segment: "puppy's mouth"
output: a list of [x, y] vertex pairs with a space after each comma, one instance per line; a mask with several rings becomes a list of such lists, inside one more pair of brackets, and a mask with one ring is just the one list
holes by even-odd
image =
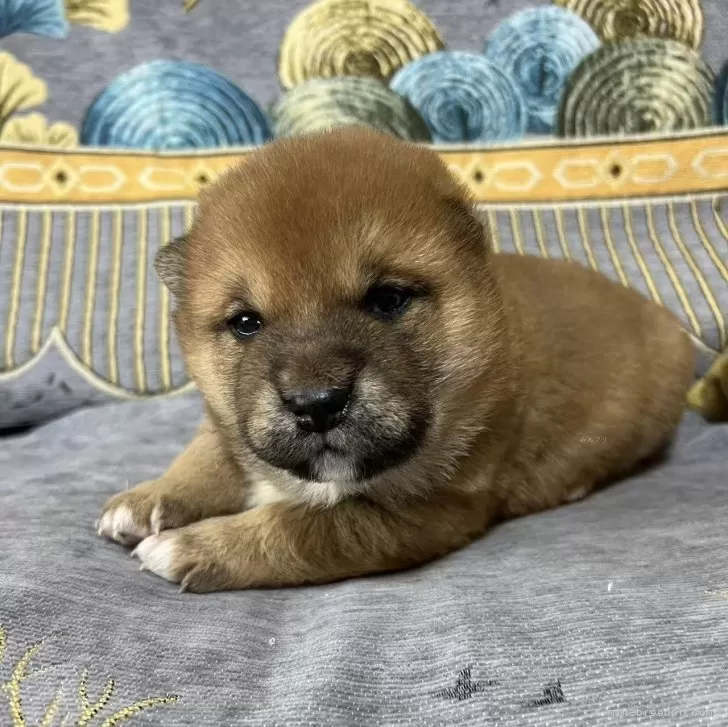
[[400, 466], [414, 456], [423, 443], [429, 425], [428, 416], [413, 416], [403, 428], [400, 422], [393, 426], [381, 421], [372, 426], [361, 426], [349, 420], [332, 430], [324, 433], [293, 431], [288, 427], [272, 427], [261, 440], [250, 443], [253, 450], [260, 459], [277, 468], [286, 471], [303, 481], [360, 483], [374, 478], [388, 470]]

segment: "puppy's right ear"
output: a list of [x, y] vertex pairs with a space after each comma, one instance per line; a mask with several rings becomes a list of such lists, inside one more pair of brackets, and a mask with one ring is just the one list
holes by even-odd
[[186, 235], [182, 235], [172, 240], [159, 249], [155, 257], [154, 267], [160, 280], [169, 290], [173, 296], [177, 297], [181, 296], [184, 270], [184, 250], [188, 239]]

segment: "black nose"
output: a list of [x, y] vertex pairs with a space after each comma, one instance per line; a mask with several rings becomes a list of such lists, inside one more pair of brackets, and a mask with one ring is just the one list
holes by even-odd
[[347, 388], [332, 388], [330, 389], [310, 389], [292, 392], [281, 396], [283, 400], [289, 410], [296, 416], [299, 427], [308, 432], [324, 432], [335, 428], [343, 418], [350, 398], [351, 390]]

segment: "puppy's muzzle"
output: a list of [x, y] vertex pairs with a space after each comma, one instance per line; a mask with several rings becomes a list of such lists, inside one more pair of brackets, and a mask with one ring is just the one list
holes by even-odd
[[298, 427], [307, 432], [323, 433], [335, 428], [345, 417], [352, 391], [352, 386], [331, 388], [313, 388], [281, 393], [281, 398], [286, 408], [295, 416]]

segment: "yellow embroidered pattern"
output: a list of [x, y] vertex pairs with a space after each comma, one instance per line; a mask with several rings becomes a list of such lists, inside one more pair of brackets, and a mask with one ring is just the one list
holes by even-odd
[[[728, 131], [715, 129], [648, 138], [627, 138], [620, 140], [616, 157], [614, 144], [599, 140], [526, 144], [509, 147], [435, 147], [454, 174], [468, 186], [477, 201], [496, 205], [558, 203], [715, 193], [724, 193], [728, 164]], [[0, 202], [40, 204], [135, 204], [195, 200], [200, 189], [231, 166], [246, 161], [251, 149], [217, 149], [203, 155], [195, 153], [158, 153], [105, 150], [87, 148], [65, 149], [51, 155], [48, 150], [5, 146], [0, 157]], [[12, 112], [43, 101], [46, 86], [34, 84], [28, 68], [6, 67], [8, 54], [0, 53], [0, 122]]]
[[673, 39], [695, 48], [699, 47], [703, 38], [704, 22], [699, 0], [553, 0], [557, 4], [579, 14], [590, 23], [605, 42], [621, 41], [635, 37], [652, 37]]
[[47, 88], [45, 83], [33, 75], [32, 70], [9, 53], [0, 51], [0, 126], [2, 126], [13, 113], [37, 106], [45, 102], [47, 98]]
[[65, 0], [66, 12], [69, 21], [73, 23], [92, 27], [98, 30], [115, 33], [124, 29], [129, 24], [129, 0]]
[[48, 94], [45, 82], [34, 76], [32, 70], [9, 53], [0, 51], [0, 145], [10, 144], [39, 145], [63, 148], [72, 148], [78, 144], [78, 134], [72, 126], [64, 122], [49, 123], [44, 114], [34, 113], [23, 116], [13, 116], [16, 112], [35, 107], [45, 102]]
[[32, 113], [24, 116], [16, 116], [8, 120], [0, 131], [0, 144], [16, 144], [49, 146], [63, 148], [72, 148], [78, 145], [78, 135], [76, 129], [68, 123], [62, 122], [49, 123], [44, 115], [37, 113]]
[[444, 43], [429, 18], [409, 0], [318, 0], [302, 10], [286, 30], [279, 52], [279, 76], [283, 86], [289, 89], [311, 78], [324, 78], [346, 76], [370, 76], [386, 81], [399, 69], [411, 61], [442, 48]]
[[[100, 695], [94, 699], [88, 696], [88, 670], [84, 669], [80, 675], [77, 691], [77, 712], [69, 711], [63, 716], [62, 725], [71, 727], [115, 727], [131, 720], [136, 714], [153, 708], [171, 705], [179, 700], [179, 696], [150, 697], [120, 708], [110, 706], [116, 687], [114, 679], [108, 679]], [[24, 708], [22, 692], [24, 683], [31, 677], [42, 674], [46, 669], [31, 669], [32, 661], [37, 655], [45, 642], [41, 641], [29, 647], [12, 668], [9, 678], [0, 684], [0, 693], [7, 697], [7, 710], [12, 727], [30, 727]], [[61, 688], [48, 700], [38, 727], [51, 727], [63, 706], [63, 695]], [[0, 624], [0, 667], [3, 662], [7, 647], [7, 633]], [[0, 706], [0, 716], [4, 712]]]
[[5, 365], [8, 370], [14, 367], [14, 348], [20, 301], [22, 273], [24, 265], [26, 242], [27, 214], [23, 211], [18, 214], [17, 227], [17, 245], [11, 285], [11, 293], [5, 344]]

